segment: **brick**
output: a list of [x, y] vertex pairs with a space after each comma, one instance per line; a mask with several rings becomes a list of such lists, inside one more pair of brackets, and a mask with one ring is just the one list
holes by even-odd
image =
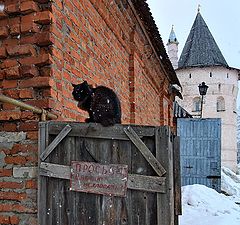
[[2, 82], [2, 84], [5, 89], [12, 88], [16, 88], [17, 86], [17, 82], [19, 81], [15, 80], [8, 80], [4, 79]]
[[53, 60], [50, 54], [41, 54], [41, 55], [34, 57], [26, 57], [18, 60], [21, 65], [30, 65], [34, 64], [38, 66], [42, 66], [49, 65], [53, 63]]
[[37, 131], [38, 129], [38, 122], [36, 121], [29, 121], [31, 122], [25, 121], [27, 122], [20, 122], [19, 126], [19, 130], [24, 131]]
[[11, 38], [11, 37], [10, 35], [7, 39], [3, 39], [2, 42], [2, 46], [7, 46], [5, 47], [10, 46], [15, 46], [19, 44], [19, 39], [15, 38]]
[[18, 216], [14, 215], [12, 216], [10, 216], [10, 222], [12, 225], [16, 224], [14, 225], [19, 224], [20, 220]]
[[0, 65], [0, 68], [3, 69], [11, 67], [14, 67], [19, 65], [18, 61], [14, 59], [8, 59], [4, 60]]
[[36, 213], [36, 209], [27, 207], [23, 205], [15, 203], [16, 204], [1, 204], [0, 207], [0, 212], [10, 212], [25, 213]]
[[26, 101], [26, 103], [31, 105], [34, 106], [41, 108], [47, 109], [50, 108], [55, 108], [52, 106], [54, 106], [52, 102], [51, 103], [50, 99], [45, 98], [43, 99], [30, 100]]
[[52, 85], [52, 79], [48, 77], [35, 77], [25, 80], [21, 80], [19, 83], [19, 88], [35, 87], [39, 87], [43, 88], [44, 87], [48, 87]]
[[28, 120], [34, 121], [32, 120], [39, 121], [39, 114], [33, 113], [35, 112], [27, 111], [22, 111], [21, 118], [22, 121], [28, 121], [26, 120], [30, 121]]
[[21, 37], [20, 42], [20, 44], [35, 44], [42, 47], [43, 46], [48, 46], [52, 44], [56, 40], [52, 37], [54, 36], [48, 31], [44, 31], [42, 32], [34, 33], [34, 34], [26, 36]]
[[22, 2], [20, 6], [20, 10], [23, 14], [27, 14], [32, 12], [36, 12], [40, 9], [39, 8], [36, 2], [32, 1], [25, 1], [27, 2]]
[[25, 65], [20, 67], [20, 72], [23, 78], [24, 76], [24, 78], [31, 77], [29, 78], [39, 76], [39, 72], [38, 68], [34, 65]]
[[33, 22], [35, 21], [30, 21], [32, 22], [27, 22], [23, 23], [22, 21], [21, 26], [20, 30], [21, 28], [21, 33], [25, 34], [28, 33], [36, 33], [40, 31], [40, 29], [38, 25]]
[[8, 132], [16, 132], [17, 130], [17, 125], [15, 123], [11, 122], [7, 123], [4, 123], [3, 126], [3, 131]]
[[31, 131], [27, 132], [27, 138], [30, 140], [38, 140], [38, 131]]
[[14, 216], [7, 216], [9, 215], [3, 216], [5, 215], [0, 215], [0, 224], [5, 224], [3, 225], [10, 224], [14, 225], [19, 224], [20, 220], [18, 216], [12, 215]]
[[19, 98], [22, 99], [26, 99], [33, 98], [34, 97], [33, 90], [31, 89], [22, 89], [20, 90], [19, 91]]
[[20, 33], [20, 21], [21, 23], [20, 17], [11, 17], [13, 18], [9, 18], [9, 28], [10, 32], [8, 32], [12, 35], [19, 35]]
[[5, 69], [5, 79], [10, 79], [8, 80], [13, 79], [19, 79], [21, 77], [20, 73], [19, 66], [14, 66], [16, 67], [12, 67]]
[[13, 170], [13, 177], [18, 178], [36, 178], [37, 176], [37, 167], [14, 167]]
[[17, 111], [0, 111], [0, 120], [3, 121], [8, 120], [6, 121], [11, 120], [19, 120], [21, 117], [21, 112]]
[[21, 182], [0, 182], [0, 189], [22, 189], [23, 187], [23, 183]]
[[0, 47], [0, 59], [6, 58], [7, 56], [6, 48], [4, 47]]
[[11, 224], [10, 219], [10, 217], [8, 216], [0, 215], [0, 224]]
[[37, 189], [38, 187], [37, 181], [35, 180], [27, 180], [25, 183], [25, 187], [29, 189]]
[[25, 165], [27, 162], [26, 157], [22, 156], [6, 156], [5, 159], [4, 158], [6, 164], [22, 165]]
[[5, 12], [8, 14], [15, 14], [20, 12], [20, 9], [19, 2], [16, 3], [7, 5], [5, 8]]
[[42, 25], [50, 24], [52, 21], [53, 16], [51, 12], [49, 11], [41, 11], [43, 12], [38, 12], [35, 17], [34, 19], [34, 23], [35, 22]]
[[30, 144], [21, 144], [17, 143], [13, 145], [12, 149], [10, 149], [10, 154], [17, 154], [21, 152], [22, 153], [38, 153], [38, 147], [36, 145]]
[[27, 45], [23, 45], [13, 46], [15, 47], [11, 46], [7, 47], [7, 53], [11, 56], [19, 56], [30, 55], [34, 56], [36, 55], [36, 51], [34, 47], [31, 45], [25, 44]]
[[19, 98], [19, 90], [13, 89], [5, 89], [4, 91], [3, 89], [3, 94], [7, 96], [15, 99]]
[[27, 196], [26, 193], [19, 193], [11, 191], [7, 192], [0, 191], [0, 199], [3, 200], [13, 200], [20, 201], [26, 199]]
[[9, 34], [7, 26], [1, 26], [0, 29], [0, 39], [2, 39], [8, 37]]
[[45, 32], [39, 33], [38, 34], [36, 37], [36, 41], [35, 43], [40, 46], [46, 46], [50, 45], [54, 42], [54, 38], [53, 37], [49, 31]]
[[0, 177], [8, 177], [12, 176], [13, 172], [12, 173], [12, 169], [6, 169], [0, 168]]
[[16, 25], [11, 25], [10, 30], [10, 34], [13, 35], [19, 35], [20, 33], [20, 26], [21, 28], [20, 24], [14, 24]]

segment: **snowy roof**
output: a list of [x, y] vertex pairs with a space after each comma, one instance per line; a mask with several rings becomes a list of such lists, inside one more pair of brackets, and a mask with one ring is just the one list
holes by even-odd
[[149, 7], [146, 0], [140, 0], [142, 1], [137, 0], [133, 0], [131, 1], [140, 19], [141, 19], [144, 26], [153, 46], [156, 52], [162, 63], [163, 67], [166, 72], [171, 84], [176, 84], [180, 86], [181, 86], [180, 82], [179, 81], [167, 54], [162, 39], [155, 22]]
[[211, 33], [209, 29], [201, 15], [200, 12], [198, 12], [186, 42], [179, 60], [178, 65], [178, 69], [182, 68], [193, 67], [217, 66], [221, 66], [228, 67], [228, 65], [222, 54]]

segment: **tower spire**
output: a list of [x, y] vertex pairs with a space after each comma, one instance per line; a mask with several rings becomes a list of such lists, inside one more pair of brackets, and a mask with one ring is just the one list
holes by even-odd
[[198, 13], [200, 13], [201, 6], [202, 5], [198, 4]]
[[222, 66], [227, 67], [228, 65], [226, 61], [212, 35], [208, 27], [200, 13], [198, 13], [196, 17], [192, 27], [189, 35], [182, 51], [178, 64], [178, 68], [182, 68], [198, 66]]
[[171, 31], [169, 37], [167, 45], [168, 49], [168, 55], [170, 60], [172, 64], [174, 69], [176, 69], [178, 65], [178, 45], [179, 43], [176, 37], [174, 30], [174, 25], [172, 25]]

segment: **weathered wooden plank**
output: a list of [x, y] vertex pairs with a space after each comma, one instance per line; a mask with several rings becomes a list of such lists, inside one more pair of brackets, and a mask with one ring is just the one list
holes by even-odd
[[173, 150], [173, 161], [174, 179], [174, 199], [175, 211], [175, 215], [177, 216], [182, 214], [181, 193], [181, 181], [180, 162], [180, 138], [177, 136], [174, 137]]
[[166, 171], [162, 165], [160, 163], [153, 155], [151, 152], [136, 133], [129, 125], [128, 128], [124, 128], [125, 133], [138, 149], [144, 157], [149, 163], [155, 171], [159, 176], [163, 176], [166, 172]]
[[[155, 192], [164, 193], [166, 192], [165, 181], [165, 177], [148, 176], [133, 174], [128, 174], [128, 180], [127, 185], [128, 189], [139, 190], [150, 192]], [[71, 169], [70, 166], [61, 165], [57, 164], [49, 163], [42, 162], [40, 165], [39, 175], [44, 176], [56, 178], [70, 180], [71, 173]]]
[[57, 164], [42, 162], [41, 161], [39, 173], [42, 176], [52, 177], [54, 178], [65, 179], [69, 180], [70, 178], [70, 174], [71, 170], [70, 166], [68, 166]]
[[129, 189], [145, 191], [150, 192], [164, 193], [166, 192], [165, 179], [167, 178], [163, 177], [147, 176], [142, 175], [130, 174], [129, 173], [128, 180], [128, 187]]
[[[47, 188], [46, 189], [47, 183], [47, 178], [40, 177], [40, 174], [38, 174], [38, 224], [44, 224], [46, 221], [46, 215], [47, 217], [46, 211], [47, 205], [46, 198], [43, 198], [43, 196], [46, 196], [46, 192]], [[48, 133], [47, 124], [45, 123], [39, 123], [39, 129], [38, 148], [38, 153], [39, 157], [40, 155], [45, 149], [48, 143]], [[38, 160], [38, 168], [40, 165], [40, 157]]]
[[[60, 224], [64, 225], [67, 224], [72, 225], [76, 225], [79, 223], [75, 221], [76, 214], [77, 210], [76, 212], [77, 205], [75, 205], [75, 201], [77, 194], [71, 191], [69, 181], [64, 179], [56, 179], [59, 181], [58, 184], [59, 188], [58, 190], [61, 197], [59, 197], [59, 203], [62, 207], [58, 207], [58, 213], [60, 220]], [[80, 149], [75, 137], [69, 137], [69, 136], [65, 139], [64, 139], [62, 144], [58, 145], [59, 156], [59, 160], [58, 163], [60, 164], [70, 165], [73, 160], [77, 157], [77, 153]]]
[[68, 134], [71, 130], [72, 129], [70, 125], [66, 125], [56, 137], [51, 143], [45, 150], [45, 151], [41, 153], [40, 158], [43, 162], [56, 147]]
[[[148, 225], [152, 224], [156, 224], [157, 219], [156, 212], [157, 208], [156, 207], [156, 193], [150, 192], [132, 190], [131, 193], [132, 207], [131, 211], [132, 215], [132, 223], [133, 225], [138, 224], [144, 224]], [[132, 144], [132, 168], [131, 173], [136, 174], [140, 176], [146, 176], [151, 175], [156, 176], [155, 172], [151, 166], [142, 154], [134, 144]], [[154, 139], [152, 138], [143, 138], [144, 143], [148, 148], [151, 152], [153, 155], [155, 152]], [[150, 213], [152, 213], [152, 216], [150, 216]], [[151, 208], [151, 210], [148, 209]]]
[[[124, 131], [123, 128], [128, 126], [120, 125], [116, 125], [107, 127], [103, 127], [102, 125], [95, 123], [88, 123], [64, 122], [60, 122], [51, 121], [47, 122], [49, 126], [49, 134], [57, 135], [68, 123], [72, 128], [72, 130], [69, 136], [74, 136], [91, 138], [100, 139], [107, 139], [126, 140], [130, 140], [126, 136]], [[154, 127], [148, 126], [137, 126], [131, 125], [132, 128], [137, 134], [140, 137], [154, 136]]]
[[167, 171], [166, 175], [166, 194], [157, 194], [158, 220], [158, 225], [177, 225], [175, 224], [174, 207], [174, 196], [173, 175], [173, 148], [171, 140], [171, 132], [169, 127], [161, 127], [157, 129], [156, 130], [156, 145], [157, 149], [156, 153], [156, 157], [161, 163]]
[[[131, 155], [131, 149], [132, 145], [130, 141], [126, 141], [112, 140], [112, 147], [113, 155], [112, 153], [113, 161], [128, 165], [129, 171], [130, 173], [131, 169], [132, 162]], [[132, 205], [131, 196], [131, 192], [129, 189], [127, 192], [127, 197], [125, 198], [119, 198], [117, 207], [116, 208], [116, 215], [118, 215], [116, 222], [116, 224], [121, 225], [132, 225], [131, 212]]]

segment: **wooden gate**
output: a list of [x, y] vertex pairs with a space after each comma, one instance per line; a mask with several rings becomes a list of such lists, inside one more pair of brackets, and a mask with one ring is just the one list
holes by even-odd
[[219, 192], [221, 192], [221, 119], [178, 119], [177, 123], [178, 125], [177, 131], [180, 138], [181, 171], [182, 185], [202, 184], [214, 189]]
[[[54, 122], [40, 122], [39, 155], [39, 183], [38, 202], [39, 224], [44, 225], [178, 225], [178, 216], [181, 212], [179, 158], [178, 139], [172, 136], [169, 127], [159, 127], [116, 125], [112, 127], [103, 127], [97, 124]], [[88, 168], [91, 173], [95, 165], [98, 171], [103, 167], [105, 177], [99, 178], [97, 174], [95, 178], [86, 177], [96, 183], [106, 179], [112, 184], [96, 184], [91, 193], [86, 193], [89, 191], [77, 192], [77, 188], [81, 189], [83, 180], [74, 180], [76, 165]], [[127, 168], [128, 176], [121, 180], [113, 174], [118, 173], [114, 168]], [[124, 197], [124, 186], [119, 184], [126, 179], [126, 192]], [[74, 191], [70, 183], [77, 185]], [[118, 176], [125, 175], [119, 172]]]

